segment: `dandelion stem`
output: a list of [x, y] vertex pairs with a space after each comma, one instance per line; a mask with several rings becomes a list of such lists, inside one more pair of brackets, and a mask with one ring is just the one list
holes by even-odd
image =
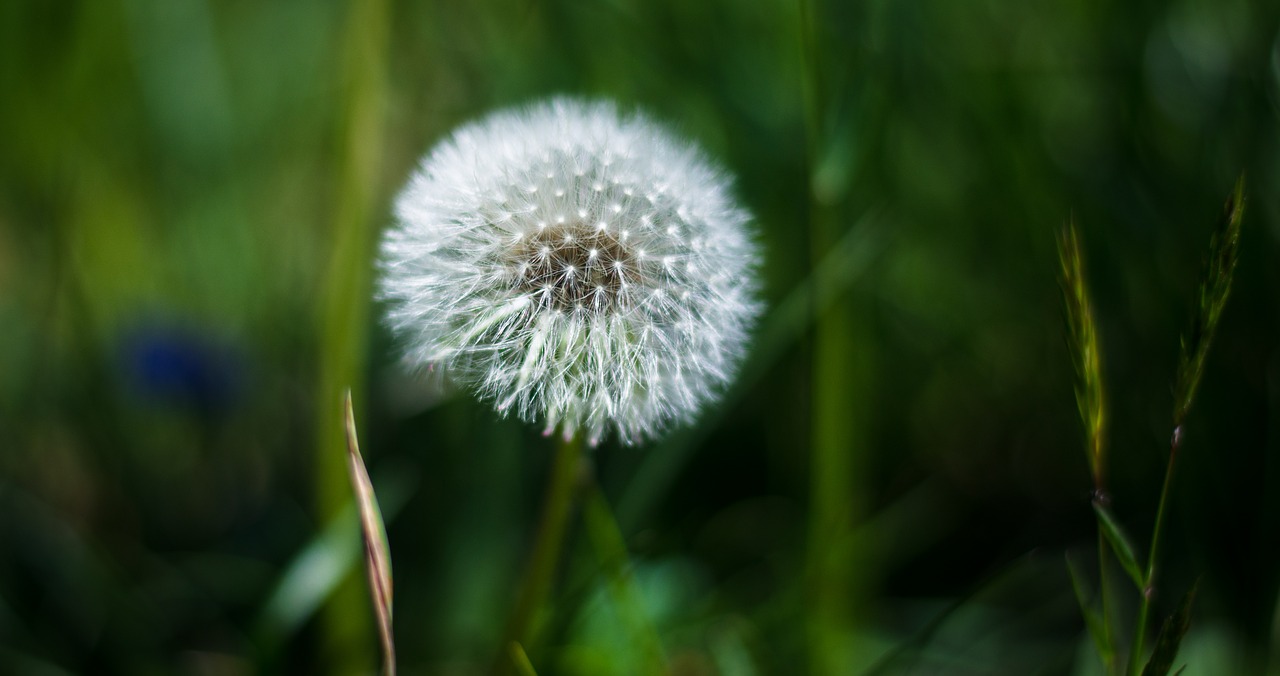
[[543, 508], [528, 567], [521, 585], [515, 609], [510, 619], [495, 670], [498, 673], [510, 673], [511, 661], [505, 649], [514, 642], [531, 649], [535, 646], [537, 614], [547, 598], [563, 547], [568, 519], [581, 484], [582, 454], [581, 434], [572, 439], [558, 443], [549, 476]]

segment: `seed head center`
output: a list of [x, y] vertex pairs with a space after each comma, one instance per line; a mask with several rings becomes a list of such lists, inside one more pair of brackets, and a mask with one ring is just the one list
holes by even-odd
[[530, 294], [540, 306], [572, 312], [577, 311], [605, 312], [615, 308], [621, 301], [624, 289], [637, 282], [638, 268], [634, 256], [607, 228], [576, 221], [567, 222], [539, 229], [525, 236], [511, 251], [510, 262], [516, 284], [521, 292]]

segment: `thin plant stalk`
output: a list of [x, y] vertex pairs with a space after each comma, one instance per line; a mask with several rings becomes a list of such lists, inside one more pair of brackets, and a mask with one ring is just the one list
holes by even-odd
[[[385, 49], [388, 26], [387, 2], [381, 0], [350, 4], [339, 71], [343, 84], [342, 113], [334, 139], [337, 167], [332, 244], [319, 314], [319, 372], [316, 408], [321, 411], [332, 411], [349, 385], [358, 397], [363, 389], [364, 357], [371, 282], [369, 268], [372, 251], [375, 206], [382, 140], [385, 93]], [[321, 622], [321, 661], [332, 674], [356, 673], [366, 668], [376, 650], [367, 638], [374, 632], [361, 585], [353, 578], [340, 586], [326, 605]], [[318, 416], [316, 460], [316, 493], [320, 517], [328, 521], [351, 501], [344, 432], [328, 415]]]
[[531, 555], [499, 654], [496, 673], [509, 673], [512, 665], [509, 655], [512, 644], [533, 648], [536, 640], [538, 613], [547, 599], [563, 549], [568, 522], [582, 482], [583, 445], [581, 434], [558, 443], [548, 479], [543, 508]]
[[888, 236], [877, 212], [869, 211], [861, 216], [824, 256], [808, 277], [796, 284], [783, 300], [773, 305], [757, 332], [753, 349], [736, 382], [724, 398], [722, 405], [703, 412], [699, 425], [677, 431], [663, 444], [647, 451], [641, 463], [626, 487], [617, 507], [618, 521], [624, 533], [634, 533], [646, 512], [652, 508], [674, 481], [682, 464], [686, 463], [692, 452], [734, 407], [765, 375], [810, 329], [815, 320], [845, 296], [845, 292], [866, 274], [884, 246]]
[[1098, 536], [1099, 597], [1100, 595], [1102, 625], [1105, 642], [1108, 649], [1100, 651], [1106, 674], [1117, 674], [1117, 663], [1116, 656], [1112, 648], [1116, 643], [1111, 611], [1112, 586], [1109, 580], [1108, 570], [1109, 562], [1108, 547], [1105, 536], [1099, 527]]
[[[871, 357], [868, 342], [855, 319], [854, 305], [847, 296], [816, 316], [812, 357], [810, 498], [811, 504], [807, 580], [809, 669], [813, 673], [846, 673], [856, 668], [849, 640], [864, 589], [859, 580], [867, 566], [856, 559], [859, 553], [850, 536], [864, 508], [856, 478], [861, 457], [860, 418], [856, 395], [865, 383]], [[843, 234], [838, 212], [829, 195], [819, 195], [819, 176], [829, 141], [825, 121], [830, 101], [822, 66], [822, 52], [819, 34], [821, 23], [814, 0], [799, 0], [799, 12], [809, 179], [809, 209], [812, 265], [816, 268]]]
[[1128, 671], [1131, 676], [1135, 676], [1140, 672], [1145, 652], [1145, 639], [1155, 587], [1158, 557], [1178, 454], [1182, 444], [1183, 424], [1194, 400], [1203, 372], [1210, 346], [1229, 295], [1238, 258], [1240, 234], [1245, 202], [1243, 175], [1237, 182], [1225, 204], [1222, 217], [1212, 235], [1189, 332], [1183, 336], [1175, 386], [1173, 425], [1169, 454], [1142, 581], [1142, 598], [1135, 627]]
[[1152, 600], [1154, 596], [1154, 585], [1158, 552], [1164, 525], [1168, 500], [1173, 479], [1176, 461], [1181, 441], [1181, 429], [1179, 426], [1174, 432], [1153, 528], [1147, 563], [1144, 573], [1145, 584], [1136, 621], [1132, 650], [1130, 656], [1128, 673], [1136, 675], [1140, 673], [1145, 646], [1145, 636], [1150, 614]]

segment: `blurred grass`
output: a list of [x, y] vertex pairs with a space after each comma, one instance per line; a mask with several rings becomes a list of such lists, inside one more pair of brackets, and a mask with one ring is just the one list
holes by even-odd
[[[1150, 529], [1175, 385], [1169, 378], [1203, 246], [1203, 226], [1242, 169], [1250, 178], [1250, 236], [1200, 384], [1163, 550], [1161, 579], [1174, 590], [1205, 574], [1183, 656], [1206, 672], [1260, 673], [1275, 647], [1280, 532], [1280, 388], [1280, 6], [1259, 0], [1092, 3], [811, 3], [816, 47], [805, 61], [796, 2], [384, 3], [111, 0], [52, 3], [18, 0], [0, 10], [0, 359], [0, 668], [3, 673], [345, 673], [374, 670], [375, 635], [357, 569], [329, 612], [349, 629], [307, 617], [276, 651], [254, 631], [282, 575], [323, 533], [349, 495], [341, 453], [340, 388], [355, 387], [370, 471], [381, 498], [413, 467], [423, 478], [388, 524], [397, 573], [397, 636], [403, 673], [478, 673], [495, 657], [533, 525], [547, 459], [534, 432], [399, 371], [368, 295], [371, 249], [394, 194], [420, 155], [454, 125], [493, 108], [559, 92], [608, 97], [642, 107], [691, 138], [738, 177], [738, 194], [757, 217], [770, 317], [724, 406], [648, 450], [603, 446], [596, 455], [603, 498], [616, 505], [635, 588], [673, 672], [788, 674], [807, 659], [811, 601], [861, 610], [842, 646], [867, 646], [849, 659], [886, 655], [879, 673], [1088, 672], [1062, 550], [1092, 550], [1093, 529], [1062, 332], [1054, 232], [1069, 213], [1079, 223], [1109, 387], [1109, 490], [1130, 533]], [[568, 582], [536, 673], [600, 673], [628, 637], [580, 530], [571, 530]], [[806, 575], [808, 561], [844, 547], [867, 553], [875, 566], [853, 571], [849, 596]], [[823, 344], [812, 315], [825, 307], [848, 317], [847, 331]], [[813, 437], [816, 409], [855, 435], [857, 443]], [[824, 104], [805, 103], [805, 69], [822, 69]], [[1173, 593], [1154, 599], [1153, 617], [1174, 612]], [[862, 376], [836, 368], [843, 359], [866, 360]], [[821, 512], [841, 520], [834, 530], [815, 523]], [[844, 543], [810, 535], [842, 531]]]
[[[354, 396], [364, 402], [368, 326], [371, 320], [371, 263], [381, 207], [378, 203], [383, 136], [389, 7], [381, 0], [362, 0], [347, 4], [345, 24], [336, 63], [344, 108], [336, 126], [332, 235], [326, 275], [321, 279], [317, 330], [319, 354], [315, 409], [317, 430], [316, 469], [318, 512], [327, 518], [347, 504], [352, 495], [347, 462], [348, 434], [342, 422], [343, 402]], [[325, 607], [322, 660], [331, 673], [358, 673], [375, 660], [368, 637], [375, 631], [363, 581], [348, 577]]]
[[[810, 507], [807, 561], [806, 619], [809, 646], [808, 671], [815, 674], [853, 673], [865, 671], [873, 658], [856, 638], [859, 625], [866, 622], [867, 580], [872, 557], [854, 547], [850, 535], [868, 511], [865, 485], [867, 449], [865, 400], [874, 387], [873, 348], [870, 340], [873, 317], [866, 309], [865, 294], [844, 293], [820, 312], [815, 308], [811, 352]], [[840, 171], [844, 162], [857, 164], [862, 158], [859, 153], [835, 153], [830, 133], [833, 104], [827, 51], [826, 14], [807, 0], [799, 0], [800, 24], [798, 47], [802, 53], [803, 102], [807, 147], [808, 227], [812, 267], [817, 271], [850, 224], [847, 214], [859, 206], [845, 199], [847, 181], [829, 178], [833, 167]], [[849, 125], [857, 125], [865, 119], [865, 104], [852, 106]], [[853, 57], [854, 79], [861, 62]]]

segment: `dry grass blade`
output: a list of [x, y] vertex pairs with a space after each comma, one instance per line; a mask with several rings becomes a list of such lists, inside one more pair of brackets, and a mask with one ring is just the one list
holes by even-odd
[[396, 674], [394, 639], [392, 628], [392, 601], [393, 593], [390, 554], [384, 523], [358, 444], [351, 395], [349, 389], [345, 396], [345, 423], [350, 475], [357, 502], [365, 547], [365, 559], [382, 646], [384, 662], [384, 672], [389, 676]]
[[1087, 435], [1089, 462], [1096, 489], [1101, 490], [1105, 463], [1103, 438], [1105, 422], [1100, 353], [1093, 311], [1084, 275], [1084, 267], [1078, 231], [1073, 221], [1069, 221], [1059, 240], [1059, 254], [1061, 266], [1061, 283], [1063, 288], [1069, 332], [1069, 343], [1077, 376], [1075, 389], [1078, 408]]

